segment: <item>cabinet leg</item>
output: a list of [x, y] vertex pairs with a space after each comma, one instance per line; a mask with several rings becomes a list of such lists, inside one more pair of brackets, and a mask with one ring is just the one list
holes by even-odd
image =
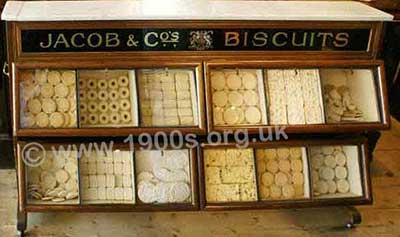
[[349, 215], [349, 220], [346, 222], [345, 227], [348, 228], [353, 228], [357, 225], [361, 223], [362, 219], [360, 212], [354, 207], [350, 206], [346, 208]]
[[19, 232], [21, 237], [23, 237], [25, 233], [25, 231], [27, 227], [27, 213], [25, 212], [18, 211], [17, 214], [17, 229]]

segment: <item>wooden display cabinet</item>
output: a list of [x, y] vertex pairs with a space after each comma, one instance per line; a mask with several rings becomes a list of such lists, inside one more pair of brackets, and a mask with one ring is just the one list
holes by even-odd
[[[356, 2], [301, 2], [257, 1], [182, 3], [160, 10], [138, 2], [123, 2], [111, 5], [106, 2], [29, 2], [9, 1], [1, 17], [7, 21], [8, 60], [11, 70], [9, 79], [12, 110], [12, 121], [18, 180], [18, 219], [17, 228], [23, 236], [27, 223], [27, 212], [68, 211], [84, 212], [218, 210], [283, 208], [370, 204], [372, 200], [369, 164], [371, 158], [366, 139], [359, 134], [390, 128], [383, 62], [379, 58], [384, 32], [384, 22], [394, 18], [390, 15]], [[204, 149], [223, 149], [234, 146], [231, 136], [228, 145], [220, 144], [190, 149], [191, 202], [185, 203], [146, 204], [139, 202], [135, 191], [135, 203], [82, 203], [82, 176], [78, 174], [79, 188], [78, 203], [53, 205], [28, 202], [26, 194], [38, 190], [27, 185], [25, 164], [21, 152], [29, 142], [66, 144], [86, 143], [94, 139], [121, 140], [128, 136], [138, 142], [137, 138], [144, 133], [154, 138], [165, 132], [168, 141], [176, 140], [179, 134], [193, 135], [195, 141], [205, 142], [210, 134], [232, 130], [246, 129], [253, 139], [262, 132], [270, 132], [274, 125], [284, 126], [286, 134], [297, 137], [286, 141], [269, 141], [251, 140], [247, 153], [254, 155], [246, 165], [253, 164], [253, 182], [246, 183], [249, 189], [239, 195], [246, 202], [237, 202], [238, 192], [228, 190], [233, 196], [222, 196], [223, 203], [206, 200], [207, 176], [204, 169]], [[285, 187], [286, 199], [268, 200], [266, 191], [259, 188], [272, 177], [267, 173], [264, 183], [260, 181], [254, 149], [281, 147], [301, 146], [301, 159], [297, 159], [295, 167], [304, 173], [295, 177], [307, 177], [297, 189], [302, 188], [304, 194], [293, 199], [293, 187]], [[350, 147], [343, 150], [340, 161], [350, 165], [349, 169], [338, 168], [338, 177], [350, 179], [333, 185], [345, 191], [352, 191], [352, 195], [327, 195], [328, 190], [322, 181], [315, 187], [313, 167], [310, 156], [315, 155], [310, 146], [342, 145]], [[271, 116], [277, 111], [275, 101], [284, 109], [283, 116], [305, 119], [310, 114], [304, 111], [308, 105], [318, 117], [302, 122], [272, 122]], [[214, 123], [214, 102], [228, 111], [223, 120], [232, 122], [223, 126]], [[300, 81], [314, 84], [304, 89], [313, 99], [309, 105], [302, 86], [297, 86], [299, 75], [314, 75]], [[352, 209], [349, 227], [361, 222], [360, 215]], [[212, 76], [215, 70], [223, 70], [218, 79], [220, 83], [215, 87]], [[325, 169], [320, 174], [332, 182], [332, 170]], [[240, 114], [230, 111], [243, 105], [248, 114]], [[233, 178], [236, 168], [225, 174], [225, 181]], [[135, 178], [138, 174], [134, 172], [132, 176], [135, 190], [139, 189]], [[272, 90], [277, 82], [283, 89]], [[283, 162], [282, 170], [288, 169], [288, 162]], [[66, 177], [61, 170], [58, 178], [62, 180]], [[221, 195], [221, 189], [216, 186], [216, 196]], [[281, 173], [278, 183], [286, 182]], [[299, 103], [295, 96], [302, 97], [304, 103]], [[278, 75], [290, 75], [289, 81]], [[332, 156], [327, 163], [333, 167]], [[52, 182], [46, 180], [48, 186], [55, 186]], [[343, 161], [345, 154], [352, 158]], [[221, 93], [215, 97], [213, 89]], [[298, 110], [288, 110], [292, 105]], [[114, 121], [126, 121], [122, 125]]]

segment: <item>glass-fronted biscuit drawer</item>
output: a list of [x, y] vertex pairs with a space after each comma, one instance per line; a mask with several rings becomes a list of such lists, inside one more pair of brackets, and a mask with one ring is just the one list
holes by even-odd
[[[227, 129], [235, 129], [248, 128], [250, 133], [259, 133], [261, 128], [265, 130], [276, 125], [282, 125], [286, 127], [286, 132], [302, 133], [307, 132], [339, 132], [374, 129], [383, 129], [389, 126], [383, 64], [379, 62], [375, 64], [365, 61], [345, 61], [325, 63], [314, 63], [301, 61], [285, 62], [284, 66], [276, 62], [270, 62], [235, 61], [228, 63], [210, 63], [206, 64], [207, 75], [206, 84], [208, 115], [208, 131], [221, 131]], [[340, 123], [340, 126], [332, 126]]]
[[19, 90], [20, 120], [19, 127], [24, 128], [77, 128], [76, 89], [76, 74], [74, 70], [60, 70], [56, 69], [52, 70], [46, 69], [38, 69], [36, 70], [23, 70], [19, 75]]
[[180, 148], [167, 147], [160, 150], [152, 150], [147, 147], [141, 147], [135, 143], [132, 148], [127, 144], [110, 142], [76, 143], [64, 143], [38, 142], [20, 142], [18, 159], [21, 166], [20, 173], [25, 179], [21, 182], [26, 196], [26, 202], [28, 206], [56, 206], [61, 209], [73, 206], [105, 208], [111, 204], [134, 211], [157, 210], [198, 210], [197, 165], [197, 155], [196, 150], [185, 145]]
[[[142, 65], [140, 68], [133, 65], [127, 69], [114, 68], [110, 69], [82, 69], [78, 68], [72, 69], [46, 68], [44, 64], [42, 69], [32, 69], [24, 64], [16, 66], [16, 101], [20, 101], [14, 108], [14, 117], [17, 134], [43, 136], [51, 134], [78, 135], [121, 135], [121, 130], [127, 135], [141, 132], [156, 133], [161, 129], [167, 133], [177, 129], [182, 132], [204, 133], [206, 129], [205, 115], [204, 110], [202, 72], [201, 65], [196, 63], [189, 64], [185, 63], [185, 65], [173, 64], [171, 68], [161, 63], [162, 67]], [[125, 128], [118, 131], [114, 128]], [[65, 132], [59, 133], [61, 128]]]
[[318, 206], [322, 203], [332, 205], [336, 203], [345, 202], [356, 204], [365, 204], [371, 201], [369, 185], [367, 149], [364, 139], [356, 138], [338, 140], [292, 140], [267, 143], [251, 143], [245, 148], [239, 148], [233, 143], [217, 145], [213, 144], [206, 144], [200, 151], [199, 173], [200, 179], [201, 207], [207, 210], [263, 208]]

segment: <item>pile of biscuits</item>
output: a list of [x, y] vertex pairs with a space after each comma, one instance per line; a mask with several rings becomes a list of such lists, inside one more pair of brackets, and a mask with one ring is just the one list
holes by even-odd
[[32, 155], [36, 157], [30, 157], [33, 159], [39, 158], [39, 156], [43, 156], [43, 162], [37, 167], [28, 167], [27, 171], [28, 193], [28, 202], [33, 199], [36, 200], [40, 200], [44, 202], [59, 203], [63, 203], [67, 202], [71, 204], [78, 204], [79, 202], [78, 198], [79, 194], [78, 175], [78, 170], [76, 152], [57, 152], [56, 154], [49, 150], [44, 153], [40, 152]]
[[269, 116], [270, 124], [316, 124], [325, 122], [322, 110], [319, 75], [318, 70], [305, 69], [293, 70], [267, 70], [267, 78], [266, 83], [267, 93], [269, 97]]
[[314, 195], [317, 196], [328, 194], [333, 194], [340, 193], [344, 194], [350, 192], [350, 185], [348, 179], [347, 157], [341, 146], [324, 146], [320, 147], [310, 147], [313, 188]]
[[330, 84], [325, 84], [324, 87], [324, 97], [326, 114], [327, 118], [327, 122], [332, 123], [344, 122], [361, 121], [363, 118], [363, 114], [361, 110], [357, 108], [351, 96], [350, 88], [346, 86], [337, 86]]
[[97, 154], [97, 152], [93, 150], [89, 157], [84, 155], [80, 159], [81, 194], [83, 203], [134, 203], [135, 201], [134, 195], [133, 162], [131, 152], [127, 151], [117, 151], [107, 154]]
[[77, 127], [76, 98], [76, 75], [74, 70], [52, 70], [42, 69], [44, 70], [26, 71], [21, 72], [20, 96], [21, 102], [21, 127], [26, 128], [64, 128]]
[[204, 150], [204, 160], [205, 180], [206, 198], [207, 202], [214, 202], [255, 201], [257, 200], [257, 192], [255, 176], [254, 158], [253, 149], [238, 149], [234, 148], [222, 149], [209, 148]]
[[280, 148], [256, 149], [257, 171], [260, 197], [262, 200], [277, 199], [285, 199], [304, 198], [304, 185], [305, 179], [303, 167], [302, 148], [300, 147], [292, 147], [288, 148]]
[[129, 71], [118, 70], [100, 71], [93, 70], [91, 71], [79, 71], [79, 99], [80, 125], [83, 127], [107, 127], [130, 126], [135, 126], [135, 118], [134, 120], [135, 109], [131, 102], [132, 93], [131, 88], [131, 81], [129, 75]]
[[139, 85], [140, 113], [141, 117], [140, 120], [142, 126], [150, 127], [153, 126], [194, 126], [198, 124], [197, 111], [197, 103], [194, 76], [194, 72], [191, 70], [167, 70], [169, 71], [153, 69], [155, 70], [139, 70]]
[[260, 70], [223, 70], [212, 70], [210, 76], [212, 91], [213, 121], [214, 125], [226, 126], [227, 125], [258, 124], [266, 124], [266, 116], [263, 90], [258, 90], [263, 87]]
[[136, 158], [138, 199], [142, 202], [145, 203], [186, 203], [191, 201], [191, 186], [190, 167], [189, 154], [188, 150], [144, 150], [135, 152]]

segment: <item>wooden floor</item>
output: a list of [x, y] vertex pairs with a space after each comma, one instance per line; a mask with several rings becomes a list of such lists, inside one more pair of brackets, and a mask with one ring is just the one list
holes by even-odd
[[[359, 207], [364, 221], [356, 229], [346, 230], [338, 227], [343, 225], [346, 218], [345, 210], [341, 208], [333, 208], [298, 210], [248, 211], [208, 213], [204, 212], [196, 213], [117, 213], [113, 214], [91, 213], [63, 213], [29, 214], [28, 236], [86, 236], [106, 237], [115, 236], [251, 236], [380, 236], [400, 236], [400, 123], [393, 122], [391, 130], [383, 133], [375, 153], [372, 168], [375, 205]], [[17, 196], [14, 170], [0, 170], [0, 237], [16, 236], [16, 202]]]

